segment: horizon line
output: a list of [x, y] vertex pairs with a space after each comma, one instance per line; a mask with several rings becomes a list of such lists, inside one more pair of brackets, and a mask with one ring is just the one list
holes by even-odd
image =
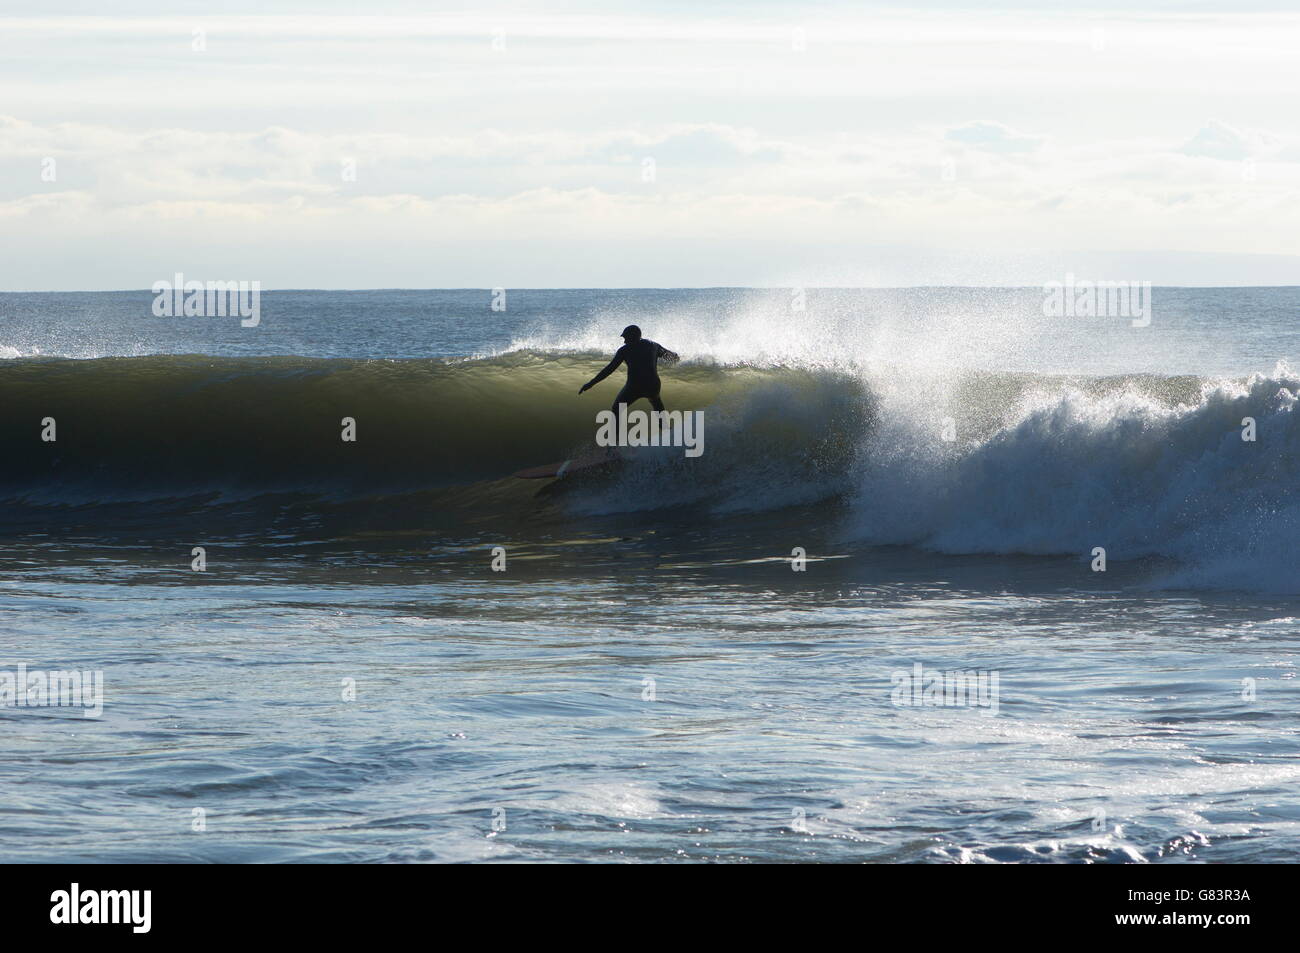
[[[603, 285], [583, 286], [469, 286], [447, 287], [395, 286], [336, 288], [293, 287], [258, 289], [260, 293], [331, 292], [353, 293], [391, 291], [430, 292], [491, 292], [498, 288], [516, 292], [559, 291], [758, 291], [799, 289], [816, 290], [886, 291], [893, 290], [1042, 290], [1041, 284], [918, 284], [896, 285], [820, 285], [776, 284], [772, 285], [678, 285], [644, 286]], [[70, 289], [0, 290], [0, 295], [33, 294], [156, 294], [151, 288], [112, 288], [108, 289]], [[1237, 284], [1213, 285], [1151, 284], [1151, 288], [1204, 290], [1300, 288], [1299, 282], [1291, 284]], [[1135, 283], [1130, 279], [1101, 279], [1081, 278], [1078, 283], [1120, 282]]]

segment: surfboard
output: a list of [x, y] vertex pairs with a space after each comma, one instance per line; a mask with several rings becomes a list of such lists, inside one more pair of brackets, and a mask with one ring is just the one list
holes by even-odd
[[622, 458], [615, 454], [600, 452], [514, 472], [513, 476], [522, 479], [560, 479], [577, 473], [622, 464]]

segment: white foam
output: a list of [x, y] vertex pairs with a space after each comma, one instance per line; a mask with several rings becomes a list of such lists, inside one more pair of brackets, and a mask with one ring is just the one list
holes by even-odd
[[[1166, 581], [1171, 585], [1296, 591], [1300, 586], [1300, 500], [1292, 490], [1295, 458], [1300, 451], [1299, 378], [1282, 364], [1272, 374], [1257, 374], [1244, 381], [1205, 382], [1198, 400], [1171, 405], [1129, 382], [1097, 394], [1069, 385], [1035, 388], [1007, 411], [1007, 421], [984, 438], [945, 444], [938, 434], [941, 411], [897, 396], [883, 400], [880, 426], [863, 451], [855, 523], [846, 532], [852, 538], [874, 542], [911, 543], [950, 553], [1073, 554], [1084, 560], [1099, 546], [1112, 561], [1157, 555], [1181, 560], [1186, 568]], [[1242, 419], [1255, 418], [1257, 440], [1242, 440]]]

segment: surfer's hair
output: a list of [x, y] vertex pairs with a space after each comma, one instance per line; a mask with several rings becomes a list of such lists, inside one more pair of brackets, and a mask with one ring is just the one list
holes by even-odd
[[641, 339], [642, 335], [641, 329], [636, 325], [628, 325], [621, 333], [621, 337], [634, 341]]

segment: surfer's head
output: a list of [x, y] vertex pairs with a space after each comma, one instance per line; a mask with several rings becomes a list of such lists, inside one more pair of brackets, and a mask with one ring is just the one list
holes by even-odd
[[621, 332], [621, 336], [629, 343], [637, 341], [641, 339], [642, 335], [641, 329], [635, 325], [629, 325]]

